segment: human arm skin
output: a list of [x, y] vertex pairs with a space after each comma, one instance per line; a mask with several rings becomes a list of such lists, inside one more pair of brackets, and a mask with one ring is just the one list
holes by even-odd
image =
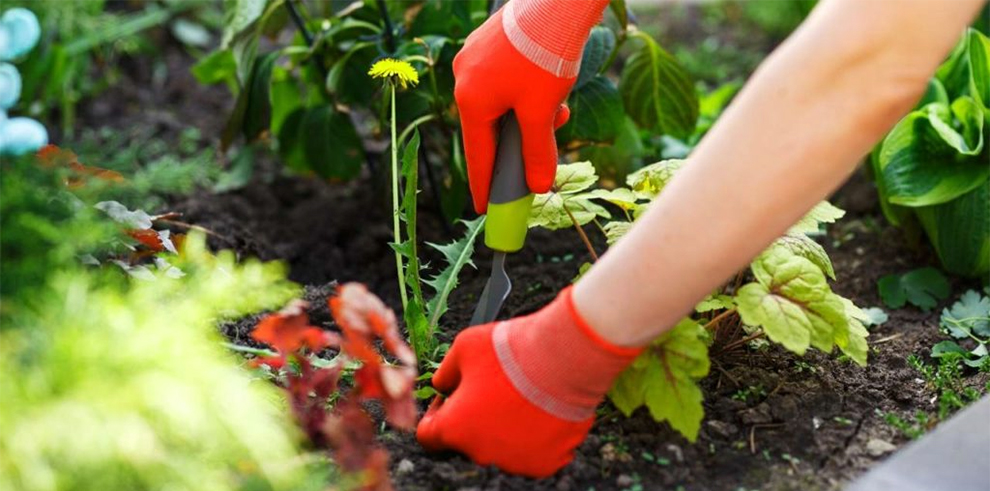
[[574, 287], [575, 308], [604, 339], [621, 346], [642, 346], [676, 324], [698, 301], [724, 283], [833, 190], [853, 171], [862, 157], [920, 98], [930, 77], [982, 5], [984, 0], [823, 0], [801, 27], [762, 64], [753, 77], [696, 149], [682, 169], [629, 232]]

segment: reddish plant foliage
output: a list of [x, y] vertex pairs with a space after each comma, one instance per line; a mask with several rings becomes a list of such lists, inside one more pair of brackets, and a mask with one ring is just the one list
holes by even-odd
[[66, 178], [66, 185], [70, 188], [77, 188], [85, 185], [86, 179], [90, 177], [106, 181], [117, 182], [123, 182], [124, 178], [120, 173], [111, 170], [85, 165], [79, 162], [78, 157], [74, 152], [62, 149], [56, 145], [50, 144], [42, 148], [36, 153], [40, 165], [49, 168], [63, 167], [72, 170], [73, 176]]
[[[387, 470], [388, 453], [375, 442], [375, 431], [371, 420], [361, 405], [363, 401], [378, 400], [383, 404], [387, 421], [401, 430], [413, 430], [416, 421], [413, 388], [416, 377], [416, 360], [412, 351], [399, 334], [394, 313], [362, 285], [351, 283], [340, 286], [329, 302], [334, 317], [342, 332], [341, 336], [310, 325], [305, 311], [306, 303], [296, 300], [280, 312], [263, 318], [251, 335], [255, 339], [273, 347], [278, 355], [259, 359], [255, 363], [287, 369], [286, 389], [296, 419], [316, 447], [329, 449], [338, 465], [346, 472], [360, 475], [362, 489], [379, 491], [392, 489]], [[327, 412], [328, 401], [338, 389], [338, 382], [345, 364], [352, 361], [360, 362], [360, 367], [355, 371], [353, 388], [339, 397], [332, 412]], [[337, 346], [342, 351], [335, 364], [326, 368], [314, 368], [306, 354]], [[373, 346], [379, 338], [387, 351], [398, 360], [399, 365], [388, 365]]]

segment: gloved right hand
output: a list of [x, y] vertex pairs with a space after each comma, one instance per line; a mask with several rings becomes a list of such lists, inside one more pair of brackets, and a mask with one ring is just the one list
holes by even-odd
[[460, 333], [433, 378], [434, 387], [449, 397], [438, 396], [418, 425], [417, 438], [427, 450], [451, 449], [463, 452], [479, 465], [494, 465], [507, 472], [533, 477], [548, 477], [571, 461], [574, 450], [584, 439], [594, 420], [595, 409], [622, 370], [643, 350], [616, 346], [603, 339], [579, 316], [568, 287], [551, 304], [532, 315], [470, 328]]
[[609, 0], [512, 0], [471, 34], [454, 60], [455, 96], [461, 120], [470, 186], [475, 209], [479, 214], [486, 212], [497, 144], [498, 120], [509, 111], [514, 111], [520, 125], [527, 184], [532, 193], [548, 192], [555, 177], [557, 154], [554, 130], [567, 122], [569, 111], [564, 102], [576, 80], [583, 48], [591, 29], [599, 20]]

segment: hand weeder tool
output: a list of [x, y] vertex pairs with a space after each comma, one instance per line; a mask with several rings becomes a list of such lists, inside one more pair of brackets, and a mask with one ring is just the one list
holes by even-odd
[[514, 113], [510, 112], [503, 119], [499, 137], [488, 203], [487, 219], [485, 227], [485, 244], [494, 251], [491, 274], [484, 288], [471, 320], [470, 325], [484, 324], [494, 321], [504, 301], [511, 291], [511, 282], [505, 270], [506, 253], [516, 252], [523, 247], [528, 227], [528, 219], [534, 195], [530, 191], [526, 183], [519, 125]]

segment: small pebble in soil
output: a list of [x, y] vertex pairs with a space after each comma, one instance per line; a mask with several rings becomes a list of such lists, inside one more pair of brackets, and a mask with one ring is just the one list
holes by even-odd
[[705, 423], [707, 428], [710, 433], [721, 438], [728, 439], [730, 438], [738, 432], [738, 428], [733, 424], [717, 420], [710, 420]]
[[674, 444], [668, 444], [666, 448], [674, 457], [674, 460], [679, 463], [683, 463], [684, 461], [683, 452], [680, 447]]
[[896, 450], [896, 446], [884, 440], [874, 438], [869, 440], [866, 445], [866, 450], [868, 454], [874, 457], [878, 457]]
[[617, 477], [616, 482], [617, 486], [621, 488], [626, 488], [630, 486], [634, 483], [634, 479], [630, 476], [626, 474], [622, 474]]
[[396, 468], [396, 473], [401, 475], [411, 473], [415, 470], [415, 464], [408, 459], [402, 459], [398, 464]]
[[607, 462], [630, 462], [632, 459], [629, 453], [619, 448], [612, 443], [607, 443], [601, 447], [599, 451], [603, 460]]

